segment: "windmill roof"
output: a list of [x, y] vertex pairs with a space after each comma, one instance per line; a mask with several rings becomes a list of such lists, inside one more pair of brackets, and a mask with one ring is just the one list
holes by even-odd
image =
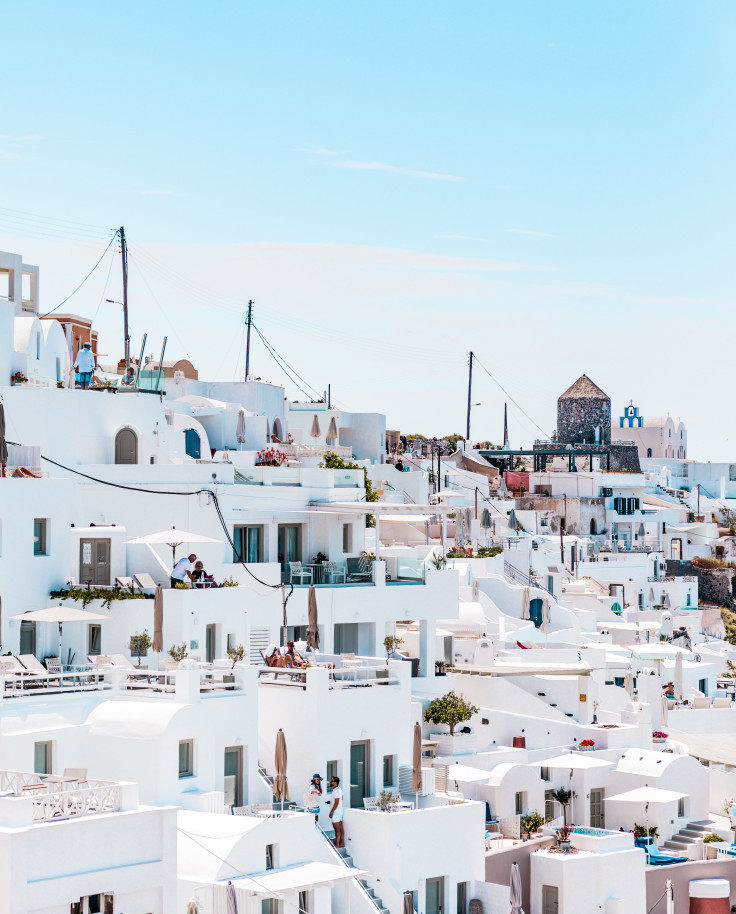
[[559, 398], [559, 400], [567, 399], [586, 398], [590, 398], [611, 400], [599, 387], [583, 373]]

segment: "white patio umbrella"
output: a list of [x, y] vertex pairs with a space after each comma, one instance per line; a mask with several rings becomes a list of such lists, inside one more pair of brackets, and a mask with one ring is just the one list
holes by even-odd
[[65, 622], [87, 622], [106, 621], [110, 618], [107, 616], [71, 607], [60, 605], [24, 613], [11, 617], [15, 620], [34, 622], [50, 622], [58, 624], [59, 650], [59, 659], [61, 662], [62, 628]]
[[200, 543], [220, 543], [222, 540], [183, 530], [173, 527], [166, 530], [134, 538], [127, 541], [128, 544], [142, 544], [149, 545], [166, 544], [172, 548], [172, 557], [174, 564], [176, 561], [176, 551], [177, 547], [183, 544]]
[[661, 698], [661, 726], [666, 726], [668, 719], [668, 708], [667, 697], [663, 689], [662, 691]]
[[549, 601], [546, 596], [543, 600], [541, 614], [541, 623], [540, 630], [546, 635], [550, 632], [550, 618]]
[[529, 588], [525, 587], [523, 592], [522, 605], [521, 615], [520, 617], [522, 621], [526, 621], [530, 620], [530, 599]]
[[510, 885], [510, 895], [509, 899], [511, 907], [510, 914], [524, 914], [522, 907], [522, 893], [521, 878], [518, 865], [515, 861], [511, 866]]
[[310, 436], [314, 438], [319, 438], [321, 434], [320, 428], [319, 421], [317, 414], [315, 412], [313, 419], [313, 421], [310, 432]]
[[678, 652], [675, 659], [674, 672], [674, 687], [676, 698], [682, 698], [683, 694], [683, 654]]
[[665, 592], [663, 596], [662, 605], [662, 606], [666, 608], [670, 608], [671, 607], [671, 603], [670, 599], [669, 594]]
[[240, 408], [238, 415], [238, 419], [236, 431], [236, 438], [238, 443], [242, 445], [245, 441], [246, 429], [246, 409]]

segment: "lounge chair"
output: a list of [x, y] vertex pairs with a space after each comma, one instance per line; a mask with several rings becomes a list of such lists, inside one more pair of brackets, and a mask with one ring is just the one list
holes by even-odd
[[372, 571], [365, 556], [346, 558], [347, 582], [368, 582], [372, 581]]
[[65, 768], [63, 772], [64, 777], [76, 780], [78, 787], [87, 786], [87, 768]]
[[654, 866], [676, 864], [690, 861], [688, 856], [676, 856], [660, 850], [654, 843], [654, 839], [650, 837], [643, 837], [639, 838], [635, 838], [635, 846], [644, 849], [647, 857], [647, 863]]
[[323, 575], [323, 580], [327, 583], [332, 583], [333, 581], [340, 584], [340, 578], [342, 579], [342, 583], [346, 583], [346, 571], [338, 566], [336, 561], [326, 561], [322, 563]]
[[136, 670], [138, 669], [124, 654], [112, 654], [108, 657], [111, 666], [116, 667], [120, 667], [127, 670]]
[[251, 816], [252, 814], [251, 807], [248, 805], [245, 806], [235, 807], [232, 808], [232, 814], [238, 816]]
[[157, 585], [149, 573], [134, 573], [132, 577], [141, 589], [142, 590], [155, 590]]
[[710, 708], [711, 704], [711, 700], [705, 696], [701, 698], [694, 698], [692, 701], [692, 709], [706, 709]]
[[133, 593], [138, 585], [134, 577], [132, 576], [121, 576], [115, 578], [115, 584], [121, 588], [129, 591]]
[[[61, 683], [60, 671], [53, 671], [46, 667], [33, 655], [18, 655], [16, 659], [21, 665], [22, 669], [13, 671], [21, 674], [21, 679], [27, 681], [29, 678], [39, 686], [44, 679], [47, 683], [54, 681], [58, 684]], [[52, 659], [47, 657], [47, 664], [49, 659]], [[58, 675], [51, 675], [55, 673]]]
[[727, 697], [714, 697], [712, 706], [715, 710], [715, 708], [731, 708], [732, 704], [731, 699]]

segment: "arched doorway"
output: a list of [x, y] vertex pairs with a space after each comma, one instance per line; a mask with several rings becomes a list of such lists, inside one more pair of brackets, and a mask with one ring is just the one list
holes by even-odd
[[283, 430], [281, 421], [278, 417], [274, 419], [272, 431], [276, 438], [279, 442], [283, 441]]
[[682, 542], [681, 538], [673, 538], [671, 541], [671, 559], [679, 562], [682, 558]]
[[201, 440], [199, 435], [195, 429], [185, 429], [185, 453], [194, 459], [201, 459]]
[[131, 428], [123, 428], [117, 434], [115, 440], [115, 464], [137, 464], [138, 460], [137, 449], [137, 435]]
[[534, 624], [537, 629], [542, 625], [542, 607], [543, 601], [539, 598], [535, 598], [531, 600], [529, 609], [530, 619]]
[[590, 534], [593, 535], [597, 535], [597, 525], [596, 520], [595, 518], [591, 518], [590, 523]]
[[646, 453], [647, 458], [651, 458], [652, 456], [652, 449], [650, 448], [647, 449], [647, 455]]

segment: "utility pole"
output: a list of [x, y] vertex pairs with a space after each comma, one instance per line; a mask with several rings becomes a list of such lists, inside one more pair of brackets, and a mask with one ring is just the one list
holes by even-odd
[[123, 307], [124, 329], [124, 353], [125, 367], [126, 371], [130, 364], [130, 340], [128, 320], [128, 305], [127, 301], [128, 281], [128, 254], [124, 228], [122, 225], [119, 230], [121, 246], [123, 289]]
[[474, 353], [470, 350], [469, 357], [468, 393], [467, 408], [466, 437], [466, 442], [470, 441], [471, 399], [472, 397], [472, 375]]
[[247, 382], [249, 375], [250, 340], [251, 333], [252, 315], [254, 302], [249, 299], [246, 322], [247, 327], [246, 348], [245, 375], [245, 379]]
[[327, 401], [328, 409], [331, 409], [331, 384], [328, 383], [327, 394]]

